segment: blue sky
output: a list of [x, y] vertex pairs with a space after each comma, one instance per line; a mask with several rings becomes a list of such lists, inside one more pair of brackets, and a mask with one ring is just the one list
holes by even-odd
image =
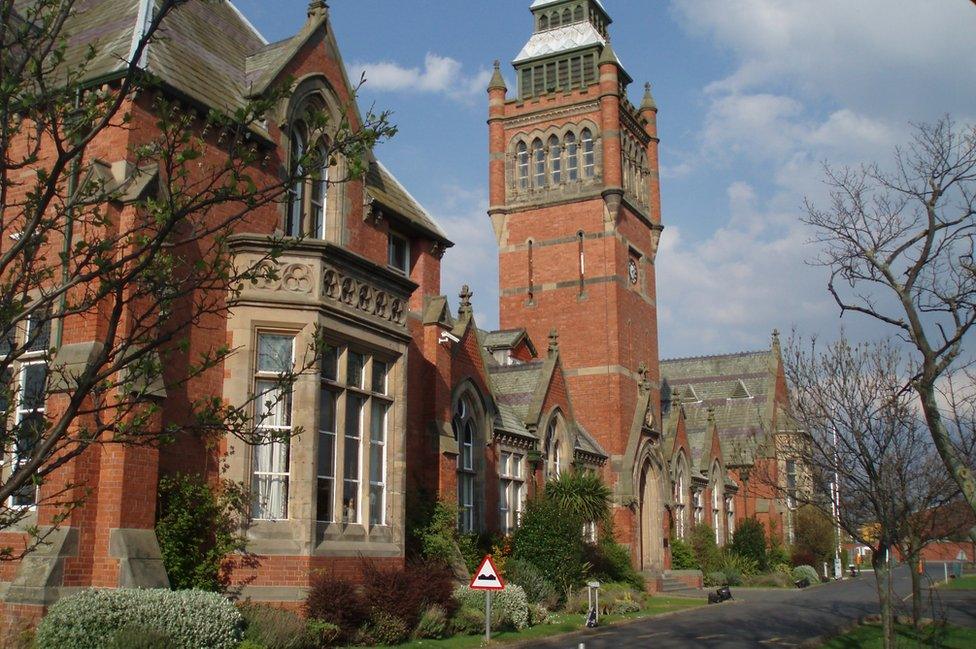
[[[971, 39], [976, 32], [976, 7], [964, 0], [602, 0], [615, 22], [610, 28], [615, 50], [634, 80], [630, 98], [639, 102], [643, 82], [651, 81], [660, 110], [663, 221], [667, 227], [657, 262], [661, 357], [729, 352], [766, 347], [773, 328], [831, 338], [842, 324], [855, 338], [877, 338], [885, 332], [872, 322], [847, 315], [842, 322], [826, 293], [824, 271], [807, 263], [816, 253], [799, 218], [804, 198], [824, 201], [821, 163], [848, 164], [889, 157], [895, 145], [906, 142], [911, 122], [931, 122], [948, 113], [963, 123], [976, 119], [976, 76]], [[489, 328], [497, 323], [497, 271], [494, 242], [487, 216], [487, 167], [486, 86], [493, 59], [500, 59], [510, 88], [515, 88], [510, 62], [531, 34], [530, 0], [332, 0], [330, 12], [343, 55], [354, 76], [365, 70], [368, 78], [360, 104], [393, 111], [400, 133], [378, 151], [379, 157], [443, 225], [457, 245], [445, 256], [442, 291], [454, 296], [463, 282], [473, 286], [478, 323]], [[306, 0], [237, 0], [236, 4], [270, 41], [293, 35], [305, 19]]]

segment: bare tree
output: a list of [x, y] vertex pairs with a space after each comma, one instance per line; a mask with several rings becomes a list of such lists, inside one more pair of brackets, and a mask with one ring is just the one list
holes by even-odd
[[[371, 146], [394, 133], [385, 113], [358, 118], [351, 102], [339, 120], [313, 111], [304, 117], [312, 132], [327, 134], [327, 148], [314, 148], [290, 165], [272, 164], [275, 144], [256, 135], [273, 109], [292, 90], [290, 79], [232, 112], [209, 110], [173, 99], [138, 62], [171, 15], [200, 0], [161, 0], [129, 59], [111, 79], [93, 79], [89, 64], [107, 53], [69, 43], [71, 18], [83, 5], [72, 0], [0, 0], [0, 412], [0, 520], [0, 532], [23, 519], [25, 502], [52, 505], [60, 511], [53, 524], [85, 500], [85, 486], [56, 480], [58, 470], [96, 444], [160, 445], [182, 433], [213, 440], [233, 434], [250, 443], [266, 441], [269, 433], [254, 423], [249, 404], [228, 404], [213, 395], [195, 397], [189, 387], [235, 351], [224, 346], [190, 350], [188, 340], [194, 328], [219, 327], [243, 285], [277, 279], [276, 258], [295, 241], [269, 233], [265, 253], [243, 264], [230, 253], [228, 237], [251, 226], [255, 214], [273, 212], [292, 187], [338, 156], [347, 160], [348, 177], [327, 179], [339, 183], [361, 175]], [[140, 131], [139, 146], [123, 153], [127, 164], [110, 166], [91, 152], [109, 138], [132, 131], [131, 118], [136, 109], [152, 116], [154, 128]], [[182, 390], [186, 400], [179, 421], [159, 417], [165, 396]], [[65, 340], [70, 327], [91, 327], [93, 342], [70, 349]], [[251, 396], [260, 412], [281, 390]], [[280, 367], [281, 384], [289, 383], [303, 367]], [[0, 548], [0, 559], [21, 556], [11, 548]]]
[[[861, 313], [892, 328], [914, 351], [909, 360], [917, 370], [907, 383], [918, 395], [924, 417], [939, 456], [971, 508], [976, 512], [976, 479], [965, 457], [961, 455], [939, 406], [938, 393], [939, 380], [949, 371], [973, 360], [963, 356], [976, 316], [976, 268], [973, 258], [976, 206], [976, 127], [958, 128], [948, 116], [934, 124], [917, 126], [910, 145], [895, 150], [892, 171], [884, 171], [876, 162], [857, 169], [826, 167], [826, 182], [831, 190], [831, 205], [824, 210], [808, 201], [805, 221], [814, 227], [823, 250], [817, 262], [830, 269], [829, 290], [842, 312]], [[970, 534], [976, 540], [976, 527]]]
[[[917, 402], [912, 393], [903, 389], [904, 359], [891, 343], [851, 346], [843, 336], [839, 341], [821, 348], [814, 340], [806, 347], [792, 340], [784, 359], [784, 370], [793, 390], [791, 404], [793, 417], [804, 434], [803, 442], [788, 450], [810, 467], [811, 503], [834, 517], [847, 534], [872, 548], [877, 592], [881, 608], [886, 647], [890, 647], [893, 637], [889, 555], [894, 549], [908, 547], [915, 560], [923, 545], [924, 529], [912, 523], [920, 520], [917, 514], [945, 504], [959, 494], [934, 450], [932, 441], [919, 416]], [[838, 511], [833, 513], [830, 498], [835, 482], [838, 489]], [[915, 582], [917, 598], [915, 614], [921, 616], [920, 583]]]

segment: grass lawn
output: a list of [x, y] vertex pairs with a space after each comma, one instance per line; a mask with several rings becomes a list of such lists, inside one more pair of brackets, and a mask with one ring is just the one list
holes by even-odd
[[[543, 624], [528, 628], [520, 632], [500, 632], [492, 634], [492, 644], [503, 644], [536, 639], [583, 630], [584, 615], [560, 613], [555, 615], [556, 622], [549, 624]], [[648, 603], [643, 611], [621, 615], [601, 616], [600, 621], [601, 626], [628, 620], [634, 620], [674, 611], [684, 610], [704, 605], [704, 600], [675, 597], [656, 596], [648, 598]], [[430, 648], [435, 649], [465, 649], [483, 646], [485, 636], [481, 635], [456, 636], [441, 640], [417, 640], [398, 646], [408, 649]]]
[[[976, 646], [976, 629], [951, 626], [925, 628], [917, 634], [908, 627], [897, 627], [896, 645], [908, 647], [939, 647], [945, 649], [970, 649]], [[823, 645], [823, 649], [879, 649], [883, 646], [881, 626], [877, 625], [864, 625], [847, 634], [835, 638]]]
[[959, 590], [976, 590], [976, 575], [966, 575], [957, 579], [951, 579], [948, 583], [942, 582], [938, 586], [941, 588]]

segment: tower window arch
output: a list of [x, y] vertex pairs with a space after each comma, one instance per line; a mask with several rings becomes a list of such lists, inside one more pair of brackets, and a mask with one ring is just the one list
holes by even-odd
[[589, 128], [584, 128], [581, 134], [581, 139], [583, 162], [583, 175], [587, 178], [592, 178], [595, 174], [595, 154], [594, 143], [592, 133]]
[[582, 21], [584, 17], [584, 11], [582, 5], [577, 5], [574, 10], [574, 21]]
[[546, 153], [542, 142], [539, 138], [533, 141], [532, 148], [534, 167], [534, 184], [536, 188], [543, 188], [546, 184]]
[[575, 133], [570, 132], [565, 135], [564, 141], [564, 145], [566, 156], [566, 171], [569, 182], [576, 182], [579, 178], [579, 167], [577, 139]]
[[539, 30], [545, 30], [549, 28], [549, 19], [547, 15], [542, 15], [539, 20]]
[[551, 173], [551, 181], [553, 185], [558, 185], [562, 180], [562, 149], [560, 140], [555, 134], [549, 138], [548, 145], [549, 149], [548, 153]]
[[325, 239], [334, 228], [329, 224], [330, 212], [336, 212], [329, 204], [332, 180], [337, 175], [332, 168], [333, 162], [341, 168], [342, 163], [331, 156], [331, 142], [325, 134], [310, 125], [315, 122], [310, 116], [322, 112], [330, 112], [330, 103], [317, 87], [303, 94], [299, 90], [296, 108], [291, 110], [287, 149], [290, 176], [293, 180], [287, 196], [287, 206], [283, 229], [286, 236]]
[[562, 24], [568, 24], [572, 22], [572, 13], [570, 9], [566, 8], [562, 13]]
[[550, 28], [556, 28], [560, 26], [560, 16], [558, 11], [555, 11], [550, 14]]
[[518, 185], [519, 189], [524, 190], [528, 189], [529, 183], [529, 158], [528, 147], [524, 141], [520, 141], [517, 146], [516, 153], [516, 158]]

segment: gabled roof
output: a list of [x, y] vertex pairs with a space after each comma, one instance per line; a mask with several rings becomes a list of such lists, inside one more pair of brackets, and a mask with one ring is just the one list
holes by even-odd
[[610, 456], [599, 443], [581, 424], [577, 423], [576, 428], [577, 431], [575, 449], [588, 454], [605, 458]]

